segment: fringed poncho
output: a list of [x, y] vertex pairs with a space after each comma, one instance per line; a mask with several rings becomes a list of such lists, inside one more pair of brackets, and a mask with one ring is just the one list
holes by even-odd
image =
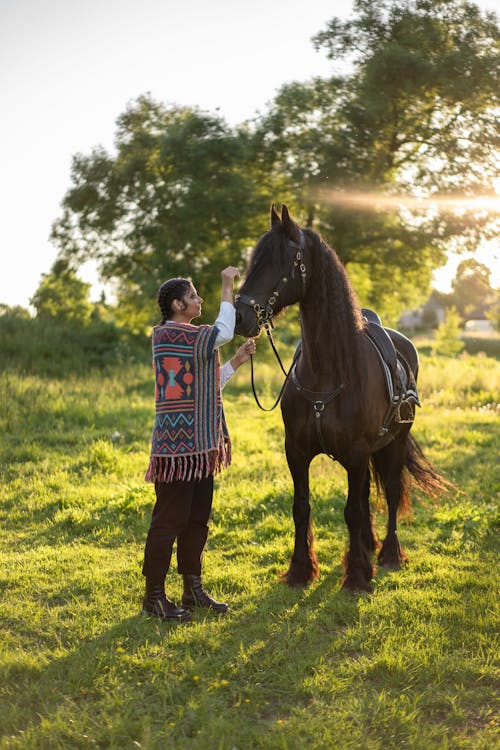
[[153, 363], [155, 375], [155, 421], [153, 430], [150, 463], [145, 477], [146, 481], [172, 482], [181, 480], [202, 479], [231, 464], [231, 446], [224, 415], [221, 394], [219, 368], [219, 351], [213, 348], [218, 331], [216, 326], [183, 324], [169, 321], [166, 325], [154, 327], [152, 339]]

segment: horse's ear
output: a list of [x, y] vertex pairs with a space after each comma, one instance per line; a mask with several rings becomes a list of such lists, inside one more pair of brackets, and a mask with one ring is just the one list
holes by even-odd
[[283, 203], [281, 213], [281, 218], [284, 229], [287, 236], [291, 239], [295, 239], [298, 235], [299, 231], [297, 226], [290, 216], [288, 210], [287, 206]]
[[271, 226], [273, 227], [279, 224], [281, 224], [281, 220], [276, 211], [275, 208], [274, 204], [272, 204], [271, 209]]

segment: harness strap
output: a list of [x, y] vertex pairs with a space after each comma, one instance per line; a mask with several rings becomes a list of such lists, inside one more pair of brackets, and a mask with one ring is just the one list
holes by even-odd
[[327, 450], [321, 426], [321, 415], [327, 405], [341, 393], [344, 388], [344, 384], [340, 384], [334, 391], [327, 393], [312, 391], [302, 386], [298, 380], [296, 369], [296, 362], [291, 367], [292, 380], [297, 390], [313, 407], [315, 415], [315, 425], [316, 433], [321, 450], [321, 452], [325, 454], [333, 460], [336, 458]]

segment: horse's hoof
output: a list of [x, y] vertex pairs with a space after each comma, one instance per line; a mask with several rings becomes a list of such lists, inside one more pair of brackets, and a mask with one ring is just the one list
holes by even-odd
[[311, 583], [311, 579], [306, 577], [299, 577], [295, 575], [290, 574], [290, 572], [283, 572], [280, 576], [281, 581], [283, 581], [288, 587], [293, 588], [306, 588]]
[[389, 552], [382, 548], [378, 556], [377, 562], [379, 567], [390, 570], [399, 570], [404, 566], [408, 564], [408, 558], [402, 549]]
[[380, 560], [380, 557], [378, 560], [378, 566], [386, 570], [396, 571], [401, 569], [402, 563], [396, 560], [390, 561]]
[[306, 588], [310, 585], [311, 581], [310, 580], [306, 580], [306, 581], [287, 578], [285, 575], [284, 580], [289, 588]]
[[295, 568], [291, 568], [287, 571], [283, 572], [280, 576], [281, 580], [285, 582], [290, 588], [304, 588], [311, 584], [315, 580], [319, 577], [319, 571], [318, 569], [306, 571], [302, 570], [298, 570]]
[[364, 579], [362, 577], [347, 575], [344, 579], [342, 583], [342, 589], [348, 593], [355, 595], [357, 594], [372, 593], [373, 589], [371, 582]]

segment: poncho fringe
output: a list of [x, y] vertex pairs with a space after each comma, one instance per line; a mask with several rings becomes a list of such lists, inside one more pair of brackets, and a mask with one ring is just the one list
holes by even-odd
[[153, 361], [156, 378], [156, 414], [149, 465], [144, 480], [151, 482], [167, 482], [200, 480], [220, 471], [231, 463], [231, 444], [225, 421], [220, 392], [218, 351], [212, 348], [218, 331], [215, 327], [171, 324], [156, 327], [153, 332]]
[[167, 482], [201, 480], [229, 466], [231, 462], [231, 446], [228, 442], [221, 449], [203, 453], [179, 456], [151, 456], [149, 466], [145, 476], [145, 481], [156, 482]]

